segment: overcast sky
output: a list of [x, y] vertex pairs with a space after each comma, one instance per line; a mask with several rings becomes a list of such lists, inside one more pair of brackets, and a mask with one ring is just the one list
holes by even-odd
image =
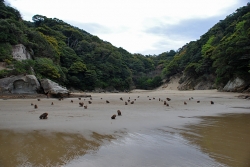
[[132, 53], [136, 53], [156, 55], [171, 50], [176, 50], [180, 48], [188, 42], [197, 40], [220, 20], [233, 13], [238, 8], [246, 5], [249, 0], [31, 0], [6, 0], [11, 6], [19, 10], [24, 20], [32, 21], [32, 16], [37, 14], [45, 16], [49, 18], [57, 18], [97, 36], [101, 39], [109, 42], [117, 47], [121, 47]]

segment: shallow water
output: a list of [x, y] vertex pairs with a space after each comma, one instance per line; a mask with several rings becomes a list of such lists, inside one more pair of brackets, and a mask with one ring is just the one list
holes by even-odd
[[90, 152], [94, 152], [98, 150], [101, 145], [103, 144], [104, 140], [109, 141], [114, 138], [108, 135], [102, 135], [94, 133], [87, 139], [81, 135], [77, 134], [57, 133], [36, 131], [27, 133], [21, 132], [16, 132], [4, 130], [0, 130], [0, 167], [27, 167], [60, 166], [66, 164], [72, 160], [84, 155]]
[[101, 166], [110, 167], [124, 166], [135, 167], [163, 167], [167, 166], [178, 167], [190, 167], [213, 166], [219, 166], [223, 167], [224, 165], [219, 163], [215, 161], [207, 155], [201, 152], [199, 148], [191, 145], [179, 134], [164, 133], [161, 131], [153, 131], [147, 134], [136, 133], [130, 134], [122, 140], [118, 141], [115, 141], [108, 145], [101, 147], [99, 151], [95, 154], [88, 154], [76, 160], [70, 162], [66, 167], [76, 167], [80, 166], [85, 167], [97, 167]]
[[[159, 129], [147, 130], [142, 132], [123, 134], [119, 137], [108, 135], [101, 135], [94, 132], [90, 137], [86, 138], [79, 134], [57, 133], [49, 133], [41, 131], [35, 131], [27, 133], [16, 132], [4, 130], [0, 130], [0, 167], [16, 166], [35, 167], [46, 166], [83, 167], [85, 166], [90, 167], [108, 167], [127, 166], [131, 167], [135, 166], [152, 167], [156, 166], [159, 167], [163, 166], [178, 167], [198, 167], [202, 166], [207, 167], [250, 167], [250, 114], [229, 114], [212, 117], [200, 117], [201, 121], [197, 124], [191, 124], [186, 126], [181, 129], [171, 129], [171, 127], [163, 127]], [[190, 118], [181, 118], [185, 120]]]
[[225, 164], [231, 167], [250, 167], [250, 114], [223, 114], [225, 115], [218, 116], [202, 117], [202, 121], [198, 124], [190, 125], [185, 128], [188, 128], [181, 133], [184, 138], [190, 141], [190, 144], [199, 147], [201, 151], [205, 153], [218, 162]]

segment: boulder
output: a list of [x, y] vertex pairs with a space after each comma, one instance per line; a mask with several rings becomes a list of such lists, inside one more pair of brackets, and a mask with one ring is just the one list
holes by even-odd
[[233, 80], [228, 81], [228, 83], [224, 86], [223, 91], [234, 92], [239, 92], [243, 91], [246, 86], [246, 85], [245, 81], [237, 77], [238, 78], [236, 78]]
[[66, 89], [68, 88], [65, 88], [59, 85], [59, 84], [48, 79], [42, 79], [41, 81], [41, 85], [44, 90], [45, 94], [46, 94], [54, 96], [66, 96], [64, 95], [68, 96], [70, 92], [68, 92], [70, 91]]
[[13, 76], [1, 79], [0, 80], [0, 93], [8, 93], [6, 94], [15, 93], [27, 93], [31, 94], [38, 93], [36, 92], [40, 89], [40, 85], [37, 79], [34, 75], [21, 75], [17, 76]]

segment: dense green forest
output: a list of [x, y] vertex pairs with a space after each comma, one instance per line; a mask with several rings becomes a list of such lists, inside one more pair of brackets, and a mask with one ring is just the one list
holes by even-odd
[[175, 74], [183, 72], [183, 77], [180, 81], [180, 83], [188, 78], [194, 82], [204, 81], [209, 80], [212, 78], [217, 88], [221, 88], [230, 80], [239, 77], [244, 80], [250, 85], [250, 2], [247, 5], [236, 10], [235, 12], [228, 16], [223, 20], [221, 20], [215, 25], [206, 33], [200, 37], [200, 39], [196, 41], [192, 41], [181, 48], [179, 50], [172, 61], [166, 65], [163, 71], [164, 76], [169, 77]]
[[[179, 73], [183, 73], [185, 77], [181, 80], [192, 79], [195, 81], [211, 79], [212, 78], [218, 87], [224, 86], [229, 80], [235, 77], [240, 77], [249, 82], [250, 74], [250, 4], [239, 9], [234, 13], [222, 20], [213, 27], [197, 41], [193, 41], [180, 48], [178, 51], [170, 50], [158, 55], [152, 55], [132, 54], [122, 48], [114, 47], [111, 43], [104, 41], [93, 35], [83, 30], [66, 23], [60, 19], [54, 18], [48, 18], [39, 14], [32, 17], [33, 23], [23, 20], [19, 11], [5, 4], [4, 0], [0, 0], [0, 62], [4, 62], [8, 65], [9, 69], [0, 70], [0, 78], [21, 74], [31, 74], [35, 73], [38, 79], [48, 78], [69, 88], [73, 88], [83, 90], [93, 90], [98, 88], [109, 90], [127, 90], [135, 88], [146, 89], [153, 89], [161, 85], [163, 79], [167, 79], [172, 76]], [[17, 44], [23, 44], [30, 53], [33, 58], [29, 60], [19, 61], [13, 59], [11, 54], [12, 50], [12, 46]]]

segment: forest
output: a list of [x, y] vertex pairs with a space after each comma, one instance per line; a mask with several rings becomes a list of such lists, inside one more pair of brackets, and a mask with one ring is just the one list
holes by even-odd
[[[238, 9], [233, 13], [213, 26], [208, 32], [201, 36], [199, 40], [190, 42], [176, 51], [172, 50], [156, 55], [143, 55], [139, 53], [132, 54], [120, 47], [118, 48], [114, 46], [109, 42], [71, 25], [57, 18], [47, 18], [46, 16], [38, 15], [33, 16], [32, 22], [23, 20], [19, 11], [5, 4], [4, 0], [0, 0], [0, 61], [7, 64], [8, 69], [0, 70], [0, 78], [22, 74], [34, 74], [39, 79], [48, 78], [68, 88], [72, 88], [80, 90], [93, 90], [97, 89], [114, 90], [130, 90], [135, 88], [140, 89], [154, 89], [162, 85], [163, 81], [168, 79], [175, 74], [183, 74], [180, 83], [188, 79], [194, 82], [210, 80], [215, 83], [216, 88], [221, 88], [230, 80], [236, 77], [240, 77], [246, 81], [250, 81], [250, 3]], [[32, 56], [32, 59], [20, 61], [13, 59], [12, 54], [12, 45], [23, 44]]]

